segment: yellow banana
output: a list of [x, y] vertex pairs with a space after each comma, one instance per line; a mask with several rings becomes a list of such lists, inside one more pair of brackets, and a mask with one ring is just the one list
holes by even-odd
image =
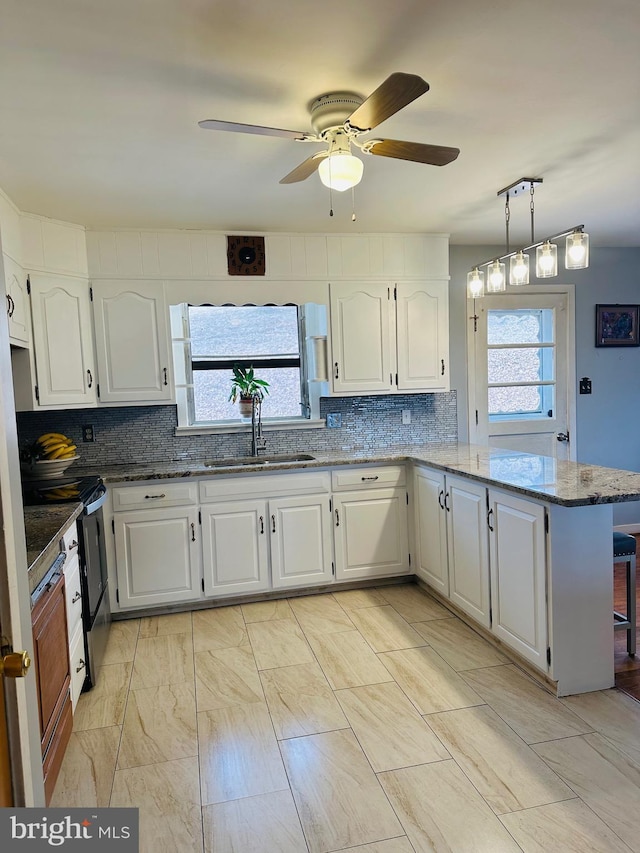
[[40, 443], [46, 442], [52, 439], [57, 439], [68, 443], [70, 441], [65, 435], [57, 433], [47, 433], [42, 435], [41, 435], [37, 441]]
[[39, 447], [46, 452], [54, 450], [60, 447], [66, 447], [68, 446], [66, 442], [62, 442], [58, 440], [52, 440], [46, 444], [39, 444]]
[[77, 449], [76, 445], [72, 445], [65, 447], [65, 449], [61, 456], [63, 458], [69, 457], [75, 455], [76, 449]]
[[65, 456], [73, 455], [73, 452], [76, 448], [75, 444], [70, 447], [64, 445], [59, 447], [52, 451], [47, 451], [47, 458], [50, 460], [54, 460], [59, 458]]

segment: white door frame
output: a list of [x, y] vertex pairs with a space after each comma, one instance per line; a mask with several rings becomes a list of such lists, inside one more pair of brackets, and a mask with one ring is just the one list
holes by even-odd
[[[575, 284], [564, 285], [532, 285], [507, 288], [506, 295], [512, 296], [525, 295], [556, 295], [567, 294], [567, 330], [566, 353], [567, 398], [567, 419], [570, 438], [568, 459], [576, 462], [577, 435], [576, 426], [576, 360], [575, 337]], [[470, 443], [477, 443], [478, 436], [475, 418], [478, 407], [475, 378], [476, 374], [476, 342], [477, 336], [475, 331], [478, 300], [468, 298], [466, 303], [467, 307], [467, 374], [468, 396], [468, 431]], [[481, 298], [490, 310], [491, 294]]]
[[[16, 651], [27, 650], [33, 660], [33, 642], [27, 558], [19, 463], [16, 417], [7, 320], [4, 315], [0, 320], [0, 615], [3, 635]], [[35, 667], [31, 667], [25, 678], [5, 679], [5, 697], [15, 806], [43, 806], [45, 802], [40, 737], [39, 706], [36, 688]], [[4, 306], [5, 294], [4, 267], [0, 242], [0, 299]]]

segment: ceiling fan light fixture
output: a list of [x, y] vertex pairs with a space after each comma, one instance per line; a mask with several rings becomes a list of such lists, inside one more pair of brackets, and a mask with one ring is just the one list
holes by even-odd
[[328, 156], [321, 161], [318, 170], [321, 181], [327, 187], [336, 191], [343, 192], [357, 185], [362, 180], [364, 165], [360, 159], [349, 153], [337, 152]]
[[566, 241], [565, 264], [565, 269], [583, 269], [589, 267], [589, 235], [581, 231], [575, 231], [568, 235]]

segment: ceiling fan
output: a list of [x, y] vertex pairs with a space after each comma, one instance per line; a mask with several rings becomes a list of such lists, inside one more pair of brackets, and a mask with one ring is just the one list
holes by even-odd
[[324, 143], [326, 148], [310, 156], [280, 180], [281, 184], [300, 182], [309, 177], [317, 170], [323, 183], [332, 189], [343, 191], [359, 183], [363, 172], [363, 162], [350, 152], [353, 145], [364, 153], [439, 166], [446, 165], [457, 158], [460, 149], [399, 140], [375, 138], [361, 141], [358, 137], [367, 133], [429, 90], [429, 84], [419, 76], [399, 72], [391, 74], [366, 100], [354, 93], [346, 91], [331, 92], [318, 97], [312, 101], [309, 108], [313, 132], [297, 131], [211, 119], [199, 121], [200, 128], [281, 137], [300, 142]]

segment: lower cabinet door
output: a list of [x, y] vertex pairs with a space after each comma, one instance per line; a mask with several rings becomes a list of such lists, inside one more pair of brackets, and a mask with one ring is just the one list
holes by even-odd
[[487, 507], [486, 488], [467, 479], [446, 476], [447, 490], [445, 497], [445, 504], [447, 512], [447, 535], [449, 563], [450, 600], [487, 628], [491, 626]]
[[546, 573], [545, 511], [542, 505], [492, 489], [488, 492], [491, 518], [490, 551], [493, 631], [499, 638], [540, 669], [548, 670], [546, 655], [547, 639]]
[[159, 604], [193, 600], [200, 597], [201, 556], [200, 528], [197, 507], [176, 507], [154, 510], [144, 510], [114, 514], [116, 555], [118, 583], [118, 600], [121, 608], [142, 607]]
[[269, 530], [271, 549], [272, 582], [273, 588], [280, 588], [330, 583], [333, 579], [330, 500], [328, 495], [311, 495], [277, 499], [269, 501]]
[[261, 591], [269, 589], [268, 552], [268, 529], [267, 505], [265, 501], [236, 501], [202, 506], [203, 559], [204, 563], [204, 591], [206, 595], [213, 596]]
[[86, 657], [83, 628], [79, 623], [74, 634], [70, 639], [69, 644], [70, 672], [71, 678], [70, 687], [72, 707], [74, 712], [86, 677]]
[[346, 493], [334, 496], [334, 531], [336, 555], [336, 580], [345, 580], [408, 573], [409, 566], [406, 492], [404, 488], [396, 488]]
[[444, 500], [446, 492], [444, 474], [438, 471], [416, 467], [414, 477], [415, 527], [417, 551], [415, 570], [418, 576], [445, 596], [449, 597], [449, 578], [446, 531], [446, 512]]

